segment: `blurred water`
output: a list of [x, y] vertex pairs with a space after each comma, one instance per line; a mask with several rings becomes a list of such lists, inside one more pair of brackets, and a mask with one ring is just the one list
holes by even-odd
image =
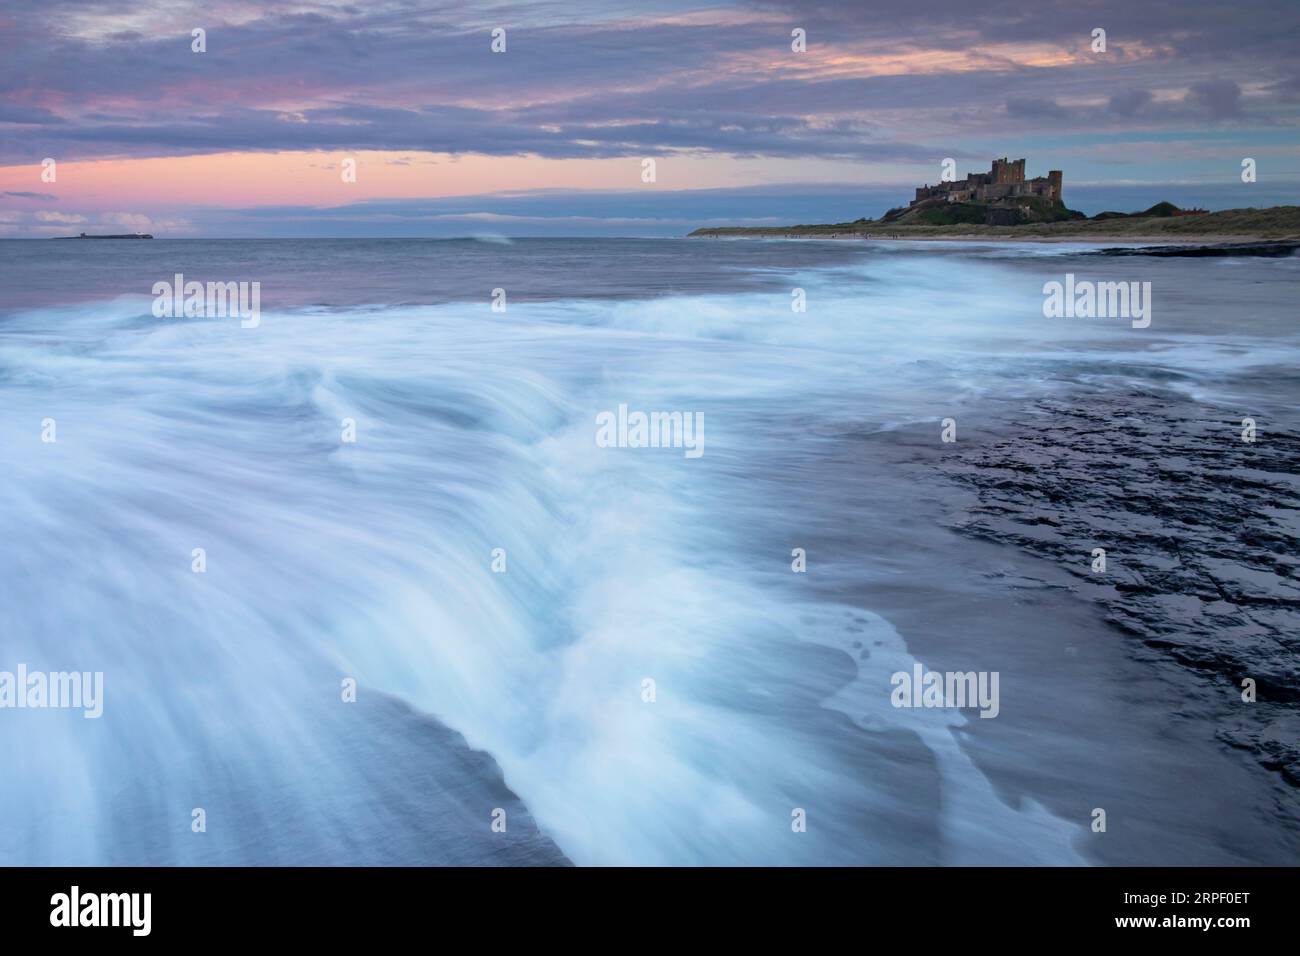
[[[958, 744], [961, 713], [890, 708], [888, 674], [912, 668], [906, 636], [851, 598], [804, 590], [788, 564], [801, 532], [791, 515], [833, 517], [836, 503], [888, 477], [829, 470], [845, 428], [878, 431], [943, 417], [986, 395], [1034, 395], [1080, 379], [1161, 377], [1199, 396], [1269, 391], [1296, 357], [1287, 296], [1295, 263], [1106, 262], [1104, 269], [1154, 280], [1157, 312], [1147, 335], [1119, 322], [1051, 322], [1040, 313], [1043, 278], [1093, 267], [1072, 250], [819, 243], [533, 240], [500, 242], [0, 242], [6, 288], [0, 310], [0, 582], [0, 668], [103, 670], [106, 714], [1, 711], [0, 862], [353, 862], [348, 832], [405, 833], [412, 816], [384, 799], [412, 785], [399, 768], [357, 770], [366, 733], [415, 734], [403, 760], [420, 751], [418, 733], [395, 721], [349, 726], [339, 679], [406, 702], [490, 753], [543, 831], [576, 863], [737, 863], [1080, 862], [1081, 821], [1058, 819], [1031, 799], [1003, 801]], [[198, 281], [261, 281], [263, 317], [255, 330], [228, 319], [153, 319], [148, 288], [178, 271]], [[704, 412], [707, 453], [695, 461], [672, 449], [597, 448], [594, 417], [623, 403], [635, 409]], [[423, 825], [409, 861], [432, 859], [465, 819]], [[764, 498], [764, 476], [776, 466], [799, 469], [802, 499]], [[189, 809], [226, 802], [223, 825], [189, 840]], [[469, 817], [486, 823], [501, 796], [468, 797]], [[856, 562], [871, 565], [876, 528], [863, 528]], [[794, 807], [809, 811], [808, 833], [790, 832]], [[919, 516], [882, 513], [875, 519], [896, 529]], [[437, 763], [428, 773], [444, 787], [457, 768]], [[806, 289], [808, 312], [791, 312], [793, 287]], [[510, 296], [505, 314], [488, 308], [495, 287]], [[492, 549], [506, 549], [507, 573], [492, 573]], [[208, 572], [191, 573], [191, 549], [202, 547]], [[356, 420], [357, 442], [340, 442], [343, 418]], [[57, 421], [57, 443], [40, 441], [45, 418]], [[656, 681], [657, 701], [642, 701], [643, 679]]]

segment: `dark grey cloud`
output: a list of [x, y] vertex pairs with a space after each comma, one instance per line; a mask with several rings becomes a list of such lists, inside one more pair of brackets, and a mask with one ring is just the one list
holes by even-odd
[[63, 121], [57, 114], [50, 110], [41, 107], [27, 106], [17, 103], [0, 103], [0, 123], [13, 124], [56, 124]]
[[1006, 112], [1009, 117], [1030, 120], [1052, 121], [1062, 126], [1076, 126], [1085, 123], [1098, 128], [1113, 116], [1131, 119], [1178, 121], [1203, 123], [1231, 120], [1242, 116], [1241, 89], [1233, 80], [1213, 79], [1194, 82], [1180, 101], [1157, 102], [1151, 91], [1144, 89], [1120, 90], [1111, 95], [1103, 110], [1092, 106], [1068, 107], [1051, 99], [1012, 97], [1006, 101]]
[[1054, 100], [1049, 98], [1012, 97], [1007, 100], [1006, 111], [1009, 116], [1017, 118], [1034, 119], [1050, 118], [1055, 119], [1062, 119], [1067, 117], [1068, 111]]
[[1241, 90], [1236, 82], [1227, 79], [1204, 80], [1193, 84], [1188, 95], [1189, 101], [1207, 111], [1212, 118], [1219, 119], [1237, 116], [1241, 114]]
[[1108, 109], [1113, 113], [1121, 116], [1130, 117], [1140, 113], [1150, 105], [1153, 99], [1153, 94], [1147, 89], [1129, 89], [1119, 91], [1111, 95], [1108, 104]]

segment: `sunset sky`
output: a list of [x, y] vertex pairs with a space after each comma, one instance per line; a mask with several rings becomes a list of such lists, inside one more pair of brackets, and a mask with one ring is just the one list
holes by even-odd
[[[1191, 3], [1162, 0], [922, 2], [918, 0], [716, 3], [605, 0], [599, 3], [327, 2], [118, 2], [7, 0], [0, 9], [0, 237], [143, 231], [169, 236], [432, 235], [678, 235], [702, 224], [838, 221], [874, 216], [911, 199], [911, 186], [938, 180], [941, 159], [955, 157], [959, 173], [987, 169], [992, 156], [1026, 157], [1029, 176], [1064, 169], [1066, 204], [1085, 211], [1140, 208], [1162, 199], [1215, 208], [1300, 202], [1300, 3]], [[1244, 157], [1257, 160], [1258, 183], [1240, 182]], [[642, 183], [642, 159], [655, 158], [657, 182]], [[506, 52], [491, 52], [493, 28], [506, 30]], [[339, 171], [347, 158], [356, 160], [356, 182], [344, 182]], [[191, 51], [193, 29], [206, 30], [206, 53]], [[1091, 33], [1105, 28], [1108, 49], [1093, 53]], [[806, 30], [807, 52], [790, 49], [794, 29]], [[55, 159], [55, 181], [42, 180], [43, 159]]]

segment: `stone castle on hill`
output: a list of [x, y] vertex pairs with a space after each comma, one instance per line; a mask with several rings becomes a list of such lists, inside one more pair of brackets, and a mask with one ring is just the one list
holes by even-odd
[[969, 174], [964, 180], [917, 187], [914, 199], [909, 208], [927, 200], [939, 198], [952, 202], [993, 201], [1032, 197], [1059, 201], [1062, 197], [1063, 172], [1059, 170], [1050, 170], [1047, 176], [1025, 180], [1025, 159], [1010, 161], [1005, 157], [993, 160], [990, 172]]

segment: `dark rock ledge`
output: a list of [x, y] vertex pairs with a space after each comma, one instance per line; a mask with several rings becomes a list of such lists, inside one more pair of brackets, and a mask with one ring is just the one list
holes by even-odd
[[[1060, 564], [1080, 579], [1079, 593], [1099, 601], [1113, 625], [1140, 642], [1146, 653], [1176, 661], [1218, 687], [1188, 706], [1212, 712], [1221, 725], [1221, 740], [1252, 752], [1261, 763], [1300, 787], [1300, 480], [1300, 434], [1261, 423], [1256, 444], [1241, 441], [1241, 415], [1191, 405], [1149, 392], [1117, 396], [1085, 396], [1076, 401], [1044, 400], [1029, 408], [1014, 433], [942, 461], [943, 472], [975, 493], [977, 504], [950, 521], [959, 533], [1020, 548]], [[1090, 553], [1095, 546], [1107, 550], [1107, 572], [1093, 574]], [[1249, 677], [1257, 682], [1258, 702], [1241, 703], [1241, 681]]]

